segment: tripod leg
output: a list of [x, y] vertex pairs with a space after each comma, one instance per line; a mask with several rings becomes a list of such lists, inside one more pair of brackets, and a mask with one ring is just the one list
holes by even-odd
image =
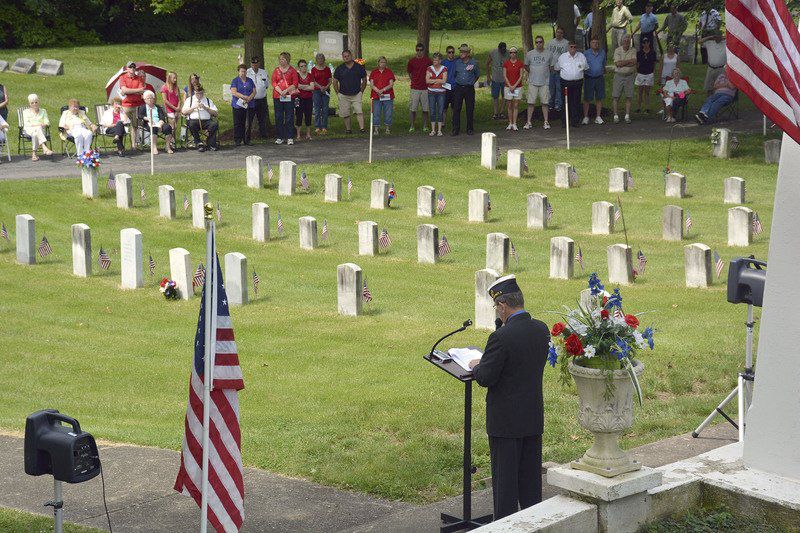
[[744, 378], [740, 375], [738, 378], [738, 384], [737, 388], [738, 396], [738, 432], [739, 436], [738, 438], [739, 442], [742, 442], [744, 438], [745, 422], [745, 401]]
[[722, 410], [738, 393], [738, 388], [734, 388], [731, 392], [709, 415], [692, 433], [692, 438], [697, 438], [702, 431], [706, 428], [717, 414], [721, 415], [729, 421], [733, 425], [738, 428], [735, 422], [726, 415]]

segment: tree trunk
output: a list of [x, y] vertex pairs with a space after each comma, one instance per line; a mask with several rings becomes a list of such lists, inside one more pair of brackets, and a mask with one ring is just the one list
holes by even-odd
[[557, 24], [564, 29], [565, 38], [569, 41], [573, 41], [575, 36], [575, 31], [574, 0], [558, 0]]
[[360, 0], [348, 0], [348, 47], [355, 58], [362, 58], [361, 39], [361, 28], [360, 24], [361, 20], [360, 13]]
[[593, 14], [592, 29], [592, 38], [598, 38], [601, 48], [608, 50], [606, 27], [606, 13], [605, 8], [601, 8], [599, 5], [599, 0], [593, 0], [592, 9]]
[[250, 58], [254, 56], [261, 58], [262, 65], [266, 65], [263, 42], [264, 38], [264, 24], [263, 20], [264, 6], [264, 0], [243, 0], [244, 55], [243, 62], [249, 66]]
[[531, 5], [531, 0], [520, 0], [520, 19], [521, 33], [523, 48], [526, 53], [533, 48], [532, 24]]
[[426, 54], [428, 54], [430, 50], [431, 16], [431, 0], [418, 0], [417, 27], [417, 42], [423, 44]]

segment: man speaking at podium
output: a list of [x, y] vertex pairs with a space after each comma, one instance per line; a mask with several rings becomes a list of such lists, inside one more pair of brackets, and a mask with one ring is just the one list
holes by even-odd
[[486, 399], [486, 427], [489, 441], [493, 492], [494, 520], [499, 519], [540, 502], [542, 498], [541, 465], [542, 461], [543, 405], [542, 380], [550, 338], [548, 328], [543, 322], [533, 319], [524, 308], [524, 297], [513, 274], [499, 279], [487, 290], [494, 301], [497, 317], [497, 329], [489, 336], [483, 356], [470, 362], [475, 379], [480, 385], [488, 388]]

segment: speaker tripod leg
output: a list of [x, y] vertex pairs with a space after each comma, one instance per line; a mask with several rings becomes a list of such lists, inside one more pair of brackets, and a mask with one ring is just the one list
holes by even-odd
[[738, 429], [739, 425], [729, 417], [723, 410], [726, 405], [738, 394], [738, 387], [732, 390], [730, 394], [726, 397], [692, 433], [692, 438], [697, 438], [700, 434], [710, 423], [717, 414], [721, 415], [731, 424]]
[[63, 510], [62, 487], [62, 481], [54, 479], [54, 498], [52, 502], [47, 502], [44, 506], [52, 506], [54, 514], [54, 533], [63, 533]]

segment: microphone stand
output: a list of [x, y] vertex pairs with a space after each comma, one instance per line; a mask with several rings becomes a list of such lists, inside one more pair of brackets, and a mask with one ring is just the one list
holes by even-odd
[[434, 356], [434, 352], [436, 348], [442, 341], [451, 336], [455, 334], [463, 331], [467, 329], [472, 324], [472, 320], [468, 319], [463, 324], [461, 327], [449, 333], [442, 337], [434, 344], [429, 353], [430, 356]]

